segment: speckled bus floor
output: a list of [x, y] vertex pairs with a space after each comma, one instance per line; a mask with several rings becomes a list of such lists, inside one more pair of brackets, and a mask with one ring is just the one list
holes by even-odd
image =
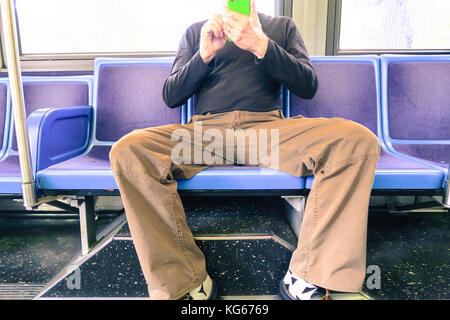
[[[104, 241], [88, 257], [80, 258], [79, 227], [77, 219], [24, 219], [2, 218], [0, 213], [0, 299], [13, 298], [29, 299], [36, 296], [42, 299], [90, 298], [145, 299], [147, 294], [144, 280], [127, 226], [125, 222], [118, 229], [114, 236]], [[189, 197], [184, 200], [188, 221], [200, 247], [205, 253], [209, 274], [217, 280], [222, 298], [272, 299], [276, 297], [278, 284], [288, 266], [292, 250], [296, 244], [296, 238], [282, 213], [280, 200], [276, 198], [196, 198]], [[450, 222], [448, 214], [422, 213], [398, 215], [376, 212], [371, 212], [369, 218], [367, 264], [369, 268], [362, 295], [336, 294], [333, 299], [450, 299], [449, 262], [449, 232]], [[111, 221], [103, 218], [100, 223], [104, 225]], [[381, 278], [376, 278], [378, 271]]]

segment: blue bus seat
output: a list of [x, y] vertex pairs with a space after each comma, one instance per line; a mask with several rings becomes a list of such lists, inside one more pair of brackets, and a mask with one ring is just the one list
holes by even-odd
[[[441, 189], [443, 178], [442, 172], [434, 168], [418, 162], [395, 155], [388, 149], [384, 143], [381, 126], [381, 107], [379, 58], [375, 56], [341, 56], [337, 57], [312, 57], [311, 59], [318, 74], [319, 80], [319, 89], [315, 97], [311, 100], [305, 100], [291, 94], [288, 104], [288, 116], [302, 115], [306, 117], [339, 117], [354, 121], [363, 125], [379, 137], [381, 148], [381, 153], [376, 173], [373, 189], [390, 190]], [[311, 189], [314, 177], [307, 177], [306, 188]]]
[[[95, 60], [93, 104], [93, 119], [90, 131], [92, 132], [88, 147], [84, 153], [61, 162], [39, 167], [36, 178], [39, 188], [43, 190], [116, 190], [117, 186], [109, 162], [109, 153], [115, 141], [135, 129], [157, 126], [173, 123], [186, 123], [185, 107], [170, 109], [165, 105], [161, 95], [163, 83], [169, 74], [173, 63], [173, 58], [144, 58], [128, 59], [100, 58]], [[56, 129], [55, 135], [63, 134], [66, 129], [61, 127]], [[41, 141], [38, 149], [42, 150], [45, 141]], [[46, 127], [41, 126], [40, 130]]]
[[[69, 109], [73, 106], [80, 105], [89, 105], [92, 97], [91, 83], [92, 81], [92, 76], [75, 76], [73, 77], [23, 77], [23, 86], [26, 115], [32, 118], [34, 114], [42, 112], [43, 108], [52, 107], [52, 110], [65, 109]], [[14, 126], [12, 116], [8, 134], [9, 138], [5, 155], [0, 163], [0, 195], [19, 195], [22, 193], [21, 180], [22, 180]], [[33, 172], [36, 172], [35, 160], [37, 157], [34, 150], [34, 142], [38, 140], [36, 128], [29, 127], [29, 133], [30, 147], [32, 152]], [[74, 143], [73, 136], [69, 136], [68, 144]], [[59, 122], [57, 126], [64, 126], [63, 122]], [[57, 157], [54, 153], [50, 157]]]
[[395, 154], [433, 166], [446, 172], [449, 165], [450, 151], [450, 55], [382, 55], [381, 60], [382, 80], [383, 134], [388, 148]]

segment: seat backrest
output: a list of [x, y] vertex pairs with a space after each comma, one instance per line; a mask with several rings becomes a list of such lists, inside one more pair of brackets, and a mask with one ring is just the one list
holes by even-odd
[[450, 143], [450, 55], [383, 55], [381, 59], [383, 96], [383, 120], [385, 124], [384, 131], [386, 139], [408, 140], [412, 143], [428, 143], [432, 140]]
[[441, 167], [447, 168], [450, 160], [450, 55], [383, 55], [381, 59], [382, 83], [382, 96], [383, 134], [388, 145], [402, 154], [429, 161]]
[[311, 60], [318, 75], [318, 90], [314, 98], [310, 100], [303, 99], [293, 94], [290, 94], [288, 113], [290, 117], [301, 115], [305, 117], [324, 117], [328, 118], [339, 117], [354, 121], [363, 125], [378, 135], [379, 133], [379, 113], [380, 105], [379, 82], [379, 59], [375, 56], [341, 56], [337, 57], [312, 57]]
[[10, 106], [8, 94], [8, 89], [7, 80], [0, 79], [0, 84], [0, 159], [6, 151], [7, 143], [6, 139], [8, 138], [9, 125]]
[[174, 59], [154, 59], [150, 58], [134, 59], [125, 59], [96, 59], [95, 66], [94, 103], [96, 128], [95, 129], [96, 140], [108, 142], [116, 141], [123, 136], [135, 129], [164, 125], [174, 123], [183, 123], [184, 107], [171, 109], [167, 107], [162, 97], [163, 85], [170, 73]]
[[[25, 108], [27, 117], [36, 110], [42, 108], [60, 107], [81, 106], [91, 105], [92, 76], [76, 76], [74, 77], [23, 77], [23, 87]], [[17, 144], [15, 130], [13, 129], [12, 149], [17, 151]]]

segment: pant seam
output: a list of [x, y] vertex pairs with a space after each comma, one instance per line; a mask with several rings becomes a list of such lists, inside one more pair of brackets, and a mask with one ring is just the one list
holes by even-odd
[[161, 184], [167, 183], [168, 182], [167, 178], [172, 162], [169, 160], [167, 163], [161, 176], [158, 180]]
[[[295, 155], [303, 157], [301, 158], [302, 162], [305, 162], [303, 161], [305, 158], [309, 158], [315, 161], [316, 162], [322, 162], [324, 163], [325, 161], [306, 151], [300, 151], [296, 149], [294, 149], [290, 148], [292, 149], [287, 149], [286, 152]], [[280, 152], [284, 152], [285, 151], [280, 149]]]
[[336, 161], [330, 164], [334, 166], [337, 165], [346, 165], [354, 163], [361, 160], [377, 159], [378, 160], [379, 159], [379, 155], [377, 154], [367, 153], [356, 156], [353, 156], [345, 159], [343, 160]]
[[176, 227], [176, 231], [179, 249], [181, 250], [182, 254], [190, 268], [193, 275], [193, 279], [194, 283], [198, 283], [198, 277], [196, 272], [194, 268], [193, 267], [192, 261], [189, 255], [186, 251], [186, 247], [184, 241], [183, 231], [181, 227], [180, 222], [179, 215], [177, 214], [176, 205], [176, 194], [172, 192], [172, 210], [175, 221]]
[[155, 180], [160, 181], [160, 178], [154, 175], [146, 170], [127, 170], [119, 169], [117, 170], [112, 170], [114, 176], [133, 176], [144, 175], [148, 175], [155, 179]]
[[379, 154], [365, 153], [367, 154], [363, 154], [356, 156], [352, 156], [348, 158], [345, 159], [332, 162], [324, 160], [323, 158], [318, 157], [310, 156], [314, 161], [319, 163], [319, 162], [324, 164], [324, 169], [334, 168], [339, 167], [343, 167], [350, 164], [356, 163], [357, 161], [366, 160], [379, 159]]

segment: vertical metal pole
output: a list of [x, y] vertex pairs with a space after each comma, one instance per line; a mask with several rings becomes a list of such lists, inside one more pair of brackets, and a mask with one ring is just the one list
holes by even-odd
[[32, 166], [28, 136], [26, 118], [20, 62], [18, 46], [17, 29], [14, 0], [1, 0], [1, 13], [4, 44], [6, 51], [6, 60], [10, 84], [11, 95], [14, 119], [15, 129], [17, 141], [22, 178], [22, 187], [24, 206], [30, 208], [36, 205], [36, 198], [35, 183], [32, 171]]

